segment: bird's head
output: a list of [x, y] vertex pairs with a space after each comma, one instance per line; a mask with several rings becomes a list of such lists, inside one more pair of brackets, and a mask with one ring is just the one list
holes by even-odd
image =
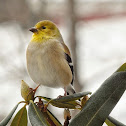
[[58, 39], [62, 38], [60, 33], [57, 27], [53, 22], [46, 20], [42, 21], [41, 21], [36, 24], [35, 27], [34, 27], [30, 29], [28, 29], [32, 32], [33, 32], [32, 40], [30, 41], [36, 42], [40, 42], [40, 43], [50, 39], [54, 39], [52, 38], [57, 39]]

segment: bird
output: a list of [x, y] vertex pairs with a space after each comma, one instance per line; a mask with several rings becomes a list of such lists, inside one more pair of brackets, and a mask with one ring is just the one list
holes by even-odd
[[30, 76], [33, 81], [37, 84], [53, 88], [63, 88], [65, 92], [64, 95], [64, 96], [73, 94], [75, 93], [75, 89], [73, 88], [74, 74], [73, 66], [70, 52], [68, 48], [64, 42], [63, 38], [56, 24], [51, 21], [47, 20], [43, 20], [43, 21], [38, 22], [35, 26], [29, 29], [33, 34], [32, 35], [31, 41], [29, 43], [26, 51], [26, 55], [27, 69]]

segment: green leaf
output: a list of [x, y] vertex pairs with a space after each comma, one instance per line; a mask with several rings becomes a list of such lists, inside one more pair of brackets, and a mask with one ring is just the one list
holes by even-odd
[[116, 70], [116, 72], [126, 71], [126, 63], [123, 64], [123, 65]]
[[52, 105], [56, 107], [63, 108], [75, 109], [77, 105], [78, 105], [76, 101], [66, 102], [62, 102], [61, 100], [61, 102], [53, 100], [53, 99], [40, 96], [38, 97], [41, 98], [45, 100]]
[[125, 125], [113, 118], [114, 117], [109, 116], [106, 120], [105, 123], [109, 126], [126, 126], [126, 125]]
[[6, 117], [0, 122], [0, 126], [6, 126], [7, 125], [9, 121], [12, 117], [17, 108], [20, 103], [18, 103], [12, 110], [7, 117]]
[[62, 108], [76, 109], [78, 105], [77, 101], [75, 100], [78, 100], [83, 97], [89, 94], [91, 94], [91, 92], [84, 92], [80, 93], [74, 93], [76, 94], [66, 96], [59, 98], [54, 99], [50, 101], [50, 105], [51, 104], [57, 107]]
[[34, 103], [31, 99], [30, 101], [30, 104], [28, 108], [28, 113], [30, 121], [32, 125], [33, 126], [50, 126], [48, 125], [47, 125], [47, 121], [45, 119], [43, 114], [39, 109]]
[[91, 92], [82, 92], [80, 93], [76, 93], [72, 95], [65, 96], [60, 98], [53, 99], [53, 101], [60, 102], [68, 102], [76, 100], [79, 100], [80, 98], [85, 96], [91, 94]]
[[14, 118], [11, 124], [11, 126], [27, 126], [27, 114], [26, 105], [20, 109]]
[[30, 121], [32, 125], [33, 126], [52, 126], [52, 125], [56, 126], [54, 125], [59, 126], [63, 126], [61, 124], [51, 112], [47, 109], [47, 112], [40, 111], [40, 109], [33, 103], [34, 102], [30, 100], [30, 103], [28, 113]]
[[47, 101], [48, 102], [52, 100], [53, 99], [41, 96], [38, 96], [38, 97]]
[[89, 94], [91, 94], [91, 92], [83, 92], [81, 93], [77, 93], [72, 95], [60, 97], [60, 98], [53, 99], [45, 97], [39, 96], [39, 98], [41, 98], [45, 100], [54, 106], [61, 108], [63, 108], [76, 109], [78, 105], [78, 104], [75, 100], [81, 99], [80, 98], [85, 96]]
[[124, 92], [126, 88], [126, 72], [118, 72], [116, 73], [115, 73], [106, 80], [96, 92], [97, 93], [94, 93], [86, 103], [82, 110], [71, 122], [69, 126], [102, 126], [105, 120], [113, 109], [121, 97]]
[[53, 104], [51, 105], [61, 108], [65, 108], [74, 109], [78, 108], [76, 106], [78, 105], [77, 102], [70, 102], [72, 103], [68, 102], [61, 102], [55, 101], [51, 101], [50, 104]]
[[62, 126], [62, 125], [56, 117], [48, 110], [47, 109], [47, 113], [50, 118], [54, 123], [56, 126]]

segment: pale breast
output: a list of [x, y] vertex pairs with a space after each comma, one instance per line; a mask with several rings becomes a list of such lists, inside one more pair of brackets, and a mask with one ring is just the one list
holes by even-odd
[[[27, 49], [27, 66], [29, 74], [34, 82], [38, 84], [39, 84], [51, 87], [64, 87], [71, 83], [72, 78], [72, 74], [67, 62], [65, 58], [63, 50], [62, 51], [60, 43], [54, 42], [53, 42], [50, 44], [49, 45], [48, 42], [42, 45], [38, 45], [36, 46], [33, 44], [29, 45]], [[41, 47], [41, 48], [38, 47], [42, 46]]]

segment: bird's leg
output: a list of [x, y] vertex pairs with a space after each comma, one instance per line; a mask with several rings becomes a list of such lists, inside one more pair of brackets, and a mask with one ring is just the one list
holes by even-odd
[[67, 96], [66, 86], [65, 88], [64, 86], [64, 92], [65, 90], [64, 96], [60, 95], [56, 98], [60, 98], [66, 96]]
[[60, 95], [56, 98], [60, 98], [66, 96], [67, 96], [66, 86], [65, 88], [64, 86], [64, 92], [65, 90], [64, 96]]
[[66, 87], [64, 87], [64, 92], [65, 90], [64, 96], [68, 96], [67, 95]]

